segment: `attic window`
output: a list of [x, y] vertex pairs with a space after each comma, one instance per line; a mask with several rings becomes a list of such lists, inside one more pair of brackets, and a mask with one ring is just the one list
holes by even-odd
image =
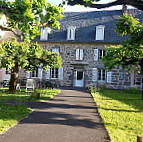
[[72, 27], [74, 26], [70, 27], [67, 29], [67, 40], [75, 40], [75, 31], [76, 27]]
[[48, 40], [48, 34], [50, 33], [51, 29], [49, 27], [45, 27], [47, 28], [41, 29], [41, 33], [40, 40]]
[[96, 27], [96, 40], [104, 40], [104, 32], [105, 26], [101, 25], [97, 26]]

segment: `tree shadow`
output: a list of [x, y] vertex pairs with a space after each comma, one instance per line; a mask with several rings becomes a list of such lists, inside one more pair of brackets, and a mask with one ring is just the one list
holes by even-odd
[[29, 123], [34, 124], [32, 123], [37, 124], [49, 124], [66, 125], [78, 127], [79, 125], [80, 127], [93, 128], [103, 127], [103, 124], [100, 122], [94, 122], [93, 120], [89, 119], [88, 119], [85, 117], [81, 118], [81, 116], [79, 115], [74, 115], [65, 113], [55, 112], [45, 112], [40, 111], [36, 111], [32, 112], [29, 116], [29, 117], [24, 119], [19, 122], [21, 124]]
[[[134, 92], [130, 91], [116, 90], [103, 90], [99, 92], [103, 97], [107, 97], [108, 98], [103, 99], [105, 98], [102, 99], [105, 100], [116, 100], [128, 105], [134, 107], [132, 108], [139, 110], [136, 112], [143, 112], [143, 103], [142, 96], [140, 91]], [[124, 109], [123, 111], [125, 111]]]

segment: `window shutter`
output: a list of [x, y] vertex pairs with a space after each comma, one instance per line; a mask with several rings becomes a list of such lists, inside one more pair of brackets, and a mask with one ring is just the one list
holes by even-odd
[[26, 72], [26, 78], [30, 78], [30, 72]]
[[112, 79], [112, 77], [111, 74], [112, 76], [111, 72], [107, 72], [107, 83], [111, 83]]
[[80, 60], [83, 60], [83, 49], [80, 49]]
[[94, 60], [97, 61], [98, 61], [98, 49], [94, 49]]
[[47, 72], [46, 70], [46, 79], [50, 79], [50, 68]]
[[58, 72], [59, 70], [58, 74], [59, 80], [63, 80], [63, 67], [59, 68]]
[[42, 79], [42, 75], [43, 69], [39, 68], [38, 69], [38, 78], [41, 79]]
[[104, 40], [104, 32], [105, 26], [101, 25], [100, 26], [96, 26], [96, 40]]
[[71, 40], [75, 40], [75, 28], [74, 28], [72, 29], [71, 30]]
[[92, 81], [97, 81], [97, 68], [93, 68], [92, 71]]
[[79, 49], [76, 49], [76, 60], [79, 60]]
[[69, 27], [67, 30], [67, 40], [70, 40], [70, 36], [71, 32], [70, 34], [71, 30]]

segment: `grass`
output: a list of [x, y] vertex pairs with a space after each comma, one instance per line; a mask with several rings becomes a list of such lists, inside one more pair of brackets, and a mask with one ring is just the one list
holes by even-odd
[[[30, 114], [30, 108], [29, 108], [25, 106], [21, 104], [23, 103], [16, 103], [16, 105], [7, 105], [3, 103], [7, 100], [14, 100], [19, 102], [24, 101], [46, 101], [50, 99], [56, 95], [61, 91], [57, 89], [39, 89], [34, 91], [36, 92], [32, 93], [25, 93], [25, 90], [21, 90], [24, 92], [17, 92], [14, 94], [12, 94], [8, 93], [8, 89], [7, 88], [3, 88], [1, 89], [0, 90], [0, 123], [0, 134], [4, 132], [8, 129], [14, 125], [21, 119], [28, 115], [29, 112]], [[40, 93], [40, 98], [37, 98], [37, 93]]]
[[143, 101], [141, 98], [141, 92], [137, 91], [128, 91], [106, 90], [102, 90], [100, 91], [92, 94], [96, 102], [99, 109], [99, 112], [102, 118], [106, 128], [109, 134], [111, 141], [112, 142], [136, 142], [137, 140], [137, 135], [143, 135]]
[[25, 117], [26, 116], [27, 116], [30, 111], [30, 108], [24, 107], [26, 106], [18, 105], [8, 105], [0, 103], [0, 134], [6, 131], [11, 127], [17, 123], [20, 119]]
[[[17, 91], [15, 94], [8, 93], [8, 90], [6, 89], [0, 89], [0, 100], [10, 100], [25, 101], [45, 101], [50, 99], [56, 95], [61, 91], [57, 89], [40, 89], [34, 91], [36, 92], [30, 93], [26, 93], [25, 90], [22, 90], [22, 92]], [[40, 98], [37, 98], [37, 93], [40, 93]]]

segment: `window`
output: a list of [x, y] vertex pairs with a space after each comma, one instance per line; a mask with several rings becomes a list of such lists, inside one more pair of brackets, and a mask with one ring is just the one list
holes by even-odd
[[100, 50], [99, 48], [98, 53], [98, 58], [101, 62], [102, 57], [106, 56], [105, 55], [105, 50]]
[[105, 81], [106, 75], [106, 70], [104, 69], [98, 69], [98, 80], [101, 81]]
[[34, 68], [36, 69], [31, 72], [31, 77], [38, 77], [38, 68]]
[[48, 33], [50, 33], [51, 29], [48, 27], [44, 28], [46, 29], [41, 29], [41, 33], [40, 40], [48, 40]]
[[8, 68], [5, 69], [5, 74], [10, 74], [10, 70], [9, 72]]
[[101, 25], [100, 26], [96, 26], [96, 40], [104, 40], [104, 32], [105, 26]]
[[67, 30], [67, 40], [75, 40], [75, 31], [76, 27], [69, 27]]
[[53, 79], [57, 79], [58, 77], [58, 68], [51, 68], [51, 78]]
[[83, 49], [76, 49], [76, 60], [83, 60]]
[[59, 53], [59, 48], [52, 48], [52, 52]]

